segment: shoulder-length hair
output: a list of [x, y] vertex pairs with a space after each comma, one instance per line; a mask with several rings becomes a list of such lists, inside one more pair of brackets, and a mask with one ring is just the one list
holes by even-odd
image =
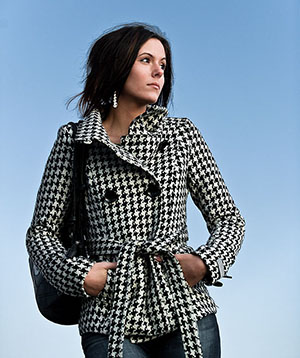
[[86, 67], [86, 75], [84, 81], [84, 87], [83, 91], [69, 100], [68, 105], [76, 98], [80, 97], [77, 104], [78, 109], [81, 115], [85, 117], [90, 114], [93, 109], [98, 109], [104, 117], [108, 114], [111, 105], [111, 101], [114, 91], [120, 94], [141, 47], [146, 41], [152, 38], [158, 39], [162, 44], [164, 48], [166, 56], [166, 68], [164, 72], [165, 80], [164, 86], [156, 103], [158, 105], [166, 107], [170, 99], [173, 81], [172, 61], [170, 44], [158, 27], [149, 25], [142, 23], [131, 23], [116, 28], [106, 33], [96, 40], [89, 49]]

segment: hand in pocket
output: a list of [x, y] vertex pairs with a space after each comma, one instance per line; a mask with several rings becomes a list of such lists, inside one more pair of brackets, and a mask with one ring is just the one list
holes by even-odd
[[179, 262], [181, 266], [184, 276], [187, 282], [191, 287], [198, 283], [198, 282], [202, 280], [207, 273], [207, 268], [203, 260], [198, 256], [191, 254], [175, 254], [175, 256]]
[[91, 295], [92, 296], [97, 296], [103, 289], [106, 283], [107, 277], [107, 270], [110, 269], [115, 269], [118, 263], [114, 262], [99, 262], [93, 265], [93, 266], [87, 275], [84, 281], [84, 288], [87, 294]]

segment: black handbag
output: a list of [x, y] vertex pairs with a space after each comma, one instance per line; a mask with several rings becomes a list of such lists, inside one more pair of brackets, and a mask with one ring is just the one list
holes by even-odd
[[[85, 218], [84, 193], [85, 187], [84, 173], [85, 165], [85, 145], [74, 141], [73, 175], [72, 186], [72, 199], [65, 217], [63, 226], [60, 232], [60, 239], [62, 243], [67, 250], [67, 257], [71, 258], [77, 255], [87, 256], [85, 246], [85, 232], [83, 223]], [[82, 299], [77, 297], [73, 297], [60, 292], [47, 281], [40, 270], [36, 266], [31, 258], [29, 258], [29, 265], [34, 288], [35, 296], [38, 308], [41, 314], [49, 320], [55, 323], [65, 325], [72, 325], [78, 323]], [[70, 123], [73, 128], [73, 138], [75, 138], [77, 127], [76, 123]]]

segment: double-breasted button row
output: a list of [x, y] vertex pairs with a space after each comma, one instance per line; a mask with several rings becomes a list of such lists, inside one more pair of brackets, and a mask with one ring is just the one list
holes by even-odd
[[[150, 182], [146, 190], [146, 194], [147, 194], [153, 198], [159, 196], [161, 191], [159, 186], [158, 183], [154, 183]], [[104, 197], [105, 201], [111, 203], [117, 200], [118, 199], [118, 195], [115, 189], [107, 189], [105, 192]]]

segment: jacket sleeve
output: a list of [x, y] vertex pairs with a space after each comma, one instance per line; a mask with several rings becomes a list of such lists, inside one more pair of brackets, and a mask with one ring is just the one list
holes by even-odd
[[84, 292], [83, 284], [85, 277], [94, 263], [84, 257], [66, 258], [66, 250], [62, 245], [59, 239], [59, 233], [67, 210], [70, 202], [70, 195], [72, 180], [73, 152], [73, 138], [71, 125], [65, 125], [59, 129], [57, 138], [48, 159], [38, 193], [32, 222], [27, 232], [26, 240], [26, 244], [28, 252], [35, 265], [40, 269], [47, 280], [60, 291], [66, 294], [74, 296], [89, 296]]
[[225, 184], [214, 159], [206, 143], [197, 128], [188, 120], [189, 146], [188, 173], [188, 187], [193, 201], [201, 212], [206, 222], [210, 236], [206, 244], [199, 247], [196, 252], [206, 264], [209, 272], [205, 280], [205, 284], [213, 284], [219, 279], [225, 275], [235, 260], [236, 256], [240, 249], [244, 236], [244, 231], [245, 223], [230, 194]]

